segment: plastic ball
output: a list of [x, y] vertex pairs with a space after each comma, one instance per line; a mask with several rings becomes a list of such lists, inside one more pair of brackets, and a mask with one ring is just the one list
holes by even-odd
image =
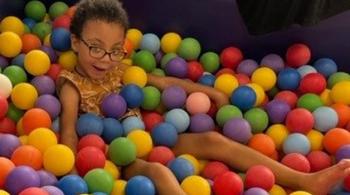
[[156, 146], [158, 147], [154, 147], [150, 152], [148, 156], [148, 161], [152, 162], [156, 162], [160, 163], [164, 165], [167, 165], [168, 163], [169, 162], [175, 158], [175, 156], [173, 152], [168, 147], [162, 146]]
[[[52, 25], [47, 22], [44, 21], [36, 23], [32, 29], [32, 33], [36, 35], [42, 40], [44, 40], [49, 34], [50, 36], [50, 34], [52, 30]], [[45, 45], [45, 42], [44, 43]]]
[[295, 107], [296, 103], [297, 103], [298, 97], [294, 92], [286, 90], [278, 92], [275, 96], [274, 99], [282, 100], [288, 103], [291, 109]]
[[0, 119], [1, 119], [6, 116], [6, 114], [8, 110], [9, 106], [7, 101], [6, 98], [5, 98], [1, 96], [0, 97]]
[[204, 70], [201, 64], [197, 61], [191, 61], [187, 63], [188, 68], [188, 72], [187, 77], [193, 81], [193, 82], [197, 82], [203, 74], [204, 72]]
[[275, 124], [278, 123], [284, 123], [285, 119], [287, 115], [290, 111], [291, 110], [290, 107], [287, 102], [280, 100], [276, 99], [278, 100], [273, 100], [267, 103], [265, 107], [267, 113], [269, 117], [270, 122]]
[[142, 89], [144, 94], [144, 99], [141, 105], [142, 108], [146, 110], [153, 110], [159, 106], [161, 99], [161, 95], [160, 91], [156, 88], [152, 86], [147, 86]]
[[310, 143], [306, 136], [304, 134], [298, 133], [293, 133], [289, 135], [288, 135], [283, 144], [283, 152], [286, 154], [295, 153], [299, 153], [303, 155], [307, 155], [310, 151]]
[[129, 179], [129, 180], [126, 185], [125, 189], [125, 193], [127, 194], [134, 195], [140, 194], [147, 195], [154, 195], [156, 194], [156, 190], [154, 185], [152, 181], [148, 178], [140, 175], [141, 176], [135, 176]]
[[260, 133], [253, 135], [251, 139], [249, 140], [248, 145], [248, 146], [257, 151], [267, 156], [269, 156], [273, 155], [274, 152], [276, 147], [272, 139], [268, 136], [264, 134]]
[[231, 104], [235, 105], [236, 106], [240, 109], [244, 111], [251, 109], [255, 104], [256, 100], [256, 96], [255, 92], [251, 87], [247, 86], [238, 86], [233, 92], [231, 95], [230, 100]]
[[269, 54], [263, 57], [260, 63], [262, 67], [266, 67], [270, 68], [275, 72], [277, 73], [284, 68], [285, 65], [283, 60], [280, 55], [275, 54], [271, 53], [273, 54]]
[[337, 127], [343, 127], [349, 122], [350, 118], [350, 107], [347, 106], [347, 105], [340, 103], [334, 103], [336, 104], [332, 104], [331, 107], [334, 111], [336, 111], [338, 118], [338, 122]]
[[42, 166], [42, 161], [43, 161], [41, 152], [36, 148], [32, 146], [28, 145], [24, 145], [19, 147], [13, 152], [13, 153], [11, 156], [11, 161], [17, 166], [23, 165], [31, 167], [36, 170], [39, 170]]
[[134, 64], [139, 67], [141, 67], [144, 71], [148, 72], [148, 73], [153, 71], [156, 67], [156, 61], [154, 56], [150, 51], [146, 50], [140, 50], [140, 51], [133, 55], [133, 64]]
[[157, 53], [158, 50], [159, 52], [160, 46], [160, 41], [157, 35], [156, 35], [152, 33], [147, 33], [145, 34], [144, 34], [141, 40], [140, 45], [140, 49], [142, 50], [146, 50], [152, 53], [153, 54]]
[[252, 82], [257, 84], [259, 85], [266, 91], [270, 90], [274, 86], [276, 82], [276, 77], [277, 79], [275, 72], [271, 69], [266, 67], [263, 67], [256, 69], [253, 73], [251, 77]]
[[104, 170], [106, 170], [113, 178], [114, 179], [118, 179], [120, 177], [121, 173], [117, 166], [112, 162], [108, 160], [105, 161]]
[[192, 164], [187, 160], [183, 158], [178, 157], [173, 160], [169, 162], [168, 167], [173, 173], [178, 181], [181, 182], [187, 177], [193, 175], [194, 173], [194, 168]]
[[240, 49], [236, 47], [226, 47], [220, 54], [220, 61], [223, 66], [223, 67], [233, 69], [235, 69], [238, 65], [243, 59], [243, 55]]
[[11, 119], [7, 117], [3, 117], [5, 118], [0, 119], [0, 133], [11, 134], [15, 134], [16, 132], [16, 126], [15, 122]]
[[216, 53], [212, 52], [205, 52], [207, 53], [203, 53], [200, 58], [200, 62], [202, 65], [205, 71], [208, 72], [213, 73], [217, 71], [219, 67], [220, 63], [219, 61], [219, 57]]
[[9, 134], [0, 134], [0, 156], [1, 156], [5, 157], [10, 158], [13, 152], [21, 145], [20, 140], [16, 136]]
[[19, 195], [34, 195], [32, 194], [39, 195], [49, 195], [49, 193], [43, 189], [36, 187], [30, 187], [28, 188], [27, 188], [19, 193]]
[[52, 48], [58, 51], [66, 51], [70, 49], [71, 47], [71, 42], [70, 33], [68, 29], [64, 28], [55, 28], [52, 32], [50, 36], [50, 41]]
[[303, 65], [298, 68], [297, 69], [297, 70], [301, 76], [301, 78], [303, 78], [307, 75], [313, 73], [317, 73], [317, 71], [313, 66], [307, 65]]
[[192, 132], [199, 133], [211, 131], [215, 129], [215, 125], [213, 120], [209, 115], [201, 113], [193, 115], [190, 118], [190, 123], [189, 130]]
[[0, 74], [0, 95], [5, 98], [9, 97], [11, 95], [12, 89], [12, 84], [8, 77], [3, 74]]
[[66, 195], [72, 195], [79, 194], [88, 193], [88, 187], [86, 183], [80, 176], [76, 175], [67, 175], [63, 177], [56, 183], [56, 186]]
[[264, 131], [267, 127], [269, 122], [268, 115], [263, 109], [259, 108], [253, 108], [249, 110], [244, 114], [244, 117], [249, 123], [251, 127], [253, 133], [260, 133]]
[[331, 106], [329, 105], [333, 104], [333, 102], [330, 95], [330, 89], [326, 89], [319, 95], [321, 100], [323, 104], [323, 105], [327, 106]]
[[322, 150], [323, 148], [322, 141], [324, 137], [322, 133], [322, 132], [316, 130], [312, 130], [308, 132], [307, 137], [310, 142], [311, 146], [311, 150], [313, 151], [318, 150]]
[[182, 40], [180, 35], [174, 32], [171, 32], [164, 34], [161, 39], [160, 44], [162, 51], [166, 53], [175, 53], [181, 42], [181, 40]]
[[19, 194], [19, 193], [27, 188], [32, 187], [39, 187], [40, 185], [40, 179], [38, 175], [35, 170], [30, 167], [26, 166], [18, 166], [13, 169], [7, 176], [5, 184], [5, 189], [11, 194]]
[[199, 195], [197, 194], [206, 195], [210, 195], [211, 193], [211, 189], [209, 184], [208, 181], [203, 178], [199, 176], [193, 175], [195, 176], [190, 176], [184, 179], [181, 184], [181, 188], [185, 191], [186, 194], [191, 195]]
[[2, 32], [0, 35], [0, 43], [8, 43], [6, 44], [1, 44], [0, 47], [0, 54], [5, 57], [11, 58], [17, 56], [21, 51], [22, 47], [22, 43], [21, 39], [18, 35], [13, 32]]
[[84, 176], [91, 170], [98, 168], [102, 168], [105, 166], [106, 158], [104, 154], [104, 151], [102, 151], [98, 148], [92, 146], [88, 146], [83, 148], [77, 153], [75, 165], [78, 172], [80, 176]]
[[211, 104], [209, 97], [204, 93], [200, 92], [193, 92], [187, 97], [186, 104], [186, 110], [191, 114], [207, 113], [209, 111]]
[[129, 28], [131, 29], [128, 29], [126, 36], [133, 44], [135, 49], [138, 49], [140, 45], [143, 35], [141, 31], [137, 29], [133, 28]]
[[325, 107], [323, 106], [314, 110], [313, 113], [312, 112], [315, 121], [314, 128], [322, 132], [325, 132], [329, 130], [330, 129], [335, 128], [338, 122], [338, 116], [335, 110], [329, 107]]
[[286, 60], [288, 65], [292, 67], [299, 67], [308, 63], [311, 57], [311, 53], [310, 49], [307, 45], [299, 43], [297, 43], [292, 45], [287, 49], [286, 56]]
[[63, 15], [68, 9], [68, 5], [66, 3], [58, 1], [59, 2], [54, 2], [49, 8], [48, 12], [50, 16], [51, 19], [54, 19], [58, 17], [59, 16]]
[[44, 110], [40, 108], [32, 108], [25, 112], [25, 113], [22, 118], [22, 123], [23, 129], [26, 134], [28, 134], [34, 130], [35, 129], [41, 127], [46, 128], [50, 128], [51, 126], [51, 122], [52, 122], [49, 114]]
[[123, 116], [127, 110], [127, 104], [124, 98], [120, 95], [116, 93], [111, 93], [104, 97], [101, 104], [101, 110], [106, 117], [119, 118]]
[[66, 146], [61, 144], [57, 144], [50, 147], [46, 150], [44, 154], [43, 159], [44, 168], [52, 173], [56, 176], [62, 176], [70, 172], [72, 169], [74, 165], [75, 161], [74, 155], [71, 149]]
[[41, 75], [41, 76], [34, 77], [31, 81], [31, 83], [36, 89], [39, 95], [48, 94], [54, 94], [55, 92], [55, 83], [53, 79], [48, 76], [44, 75]]
[[179, 155], [178, 158], [182, 158], [190, 162], [191, 166], [192, 165], [194, 169], [194, 175], [198, 175], [200, 171], [199, 168], [199, 162], [193, 155], [189, 154], [181, 154], [183, 155]]
[[45, 94], [40, 96], [38, 96], [40, 97], [36, 100], [35, 105], [36, 108], [40, 108], [46, 111], [50, 116], [53, 119], [59, 116], [61, 110], [61, 106], [60, 101], [54, 96], [49, 94]]
[[331, 154], [335, 154], [338, 149], [344, 145], [350, 144], [350, 134], [347, 130], [340, 128], [333, 128], [326, 133], [323, 140], [323, 145], [326, 151], [330, 153]]
[[244, 192], [244, 195], [269, 195], [269, 193], [265, 190], [261, 188], [257, 187], [252, 187], [254, 188], [250, 188]]
[[190, 124], [190, 118], [188, 114], [182, 109], [180, 109], [176, 108], [178, 109], [173, 109], [166, 113], [164, 118], [165, 120], [165, 122], [172, 124], [176, 129], [178, 133], [182, 133], [182, 132], [186, 131]]
[[79, 151], [84, 148], [87, 147], [94, 147], [98, 149], [104, 153], [106, 148], [106, 144], [105, 143], [101, 137], [95, 134], [89, 134], [87, 135], [82, 137], [79, 141], [77, 146], [77, 150]]
[[309, 193], [304, 191], [296, 191], [290, 194], [291, 195], [313, 195]]
[[31, 51], [31, 50], [40, 49], [41, 45], [41, 41], [36, 35], [27, 33], [27, 34], [22, 35], [21, 39], [22, 41], [22, 52], [26, 54], [27, 53]]
[[50, 185], [45, 185], [47, 186], [43, 186], [42, 189], [43, 189], [49, 193], [49, 195], [64, 195], [63, 191], [61, 190], [57, 187]]
[[25, 7], [24, 12], [25, 10], [25, 15], [29, 18], [31, 18], [35, 20], [36, 21], [42, 21], [46, 13], [46, 8], [44, 4], [40, 1], [36, 0], [32, 1], [31, 1], [26, 4]]
[[231, 105], [226, 105], [222, 107], [221, 107], [216, 114], [216, 121], [220, 127], [223, 127], [225, 123], [229, 120], [233, 118], [242, 118], [243, 116], [243, 115], [240, 109], [235, 106]]
[[76, 128], [77, 132], [80, 137], [84, 136], [88, 134], [92, 134], [101, 135], [103, 130], [103, 123], [102, 118], [92, 113], [86, 113], [81, 115], [80, 116], [77, 121]]
[[286, 191], [280, 186], [276, 184], [275, 183], [269, 192], [270, 195], [287, 195]]
[[128, 135], [131, 132], [138, 129], [144, 130], [145, 128], [143, 121], [142, 122], [141, 118], [135, 116], [131, 116], [129, 117], [128, 117], [122, 121], [123, 131], [124, 129], [124, 135]]
[[229, 171], [226, 172], [216, 177], [214, 181], [213, 190], [215, 194], [222, 195], [230, 195], [234, 194], [237, 195], [242, 194], [244, 189], [242, 180], [236, 173]]
[[251, 87], [254, 91], [256, 95], [255, 107], [256, 106], [260, 106], [266, 98], [266, 94], [262, 87], [259, 85], [255, 83], [249, 83], [251, 84], [247, 84], [247, 86]]
[[242, 61], [238, 64], [238, 65], [236, 69], [236, 72], [239, 73], [244, 74], [250, 77], [253, 73], [258, 67], [258, 65], [256, 61], [251, 59], [247, 59]]
[[187, 96], [186, 92], [183, 88], [176, 85], [173, 85], [168, 87], [163, 90], [161, 98], [162, 102], [168, 109], [181, 108], [185, 105], [186, 100]]
[[51, 173], [47, 171], [42, 169], [42, 170], [37, 171], [38, 176], [39, 174], [40, 182], [40, 186], [43, 186], [52, 185], [56, 184], [57, 180], [57, 178]]
[[272, 125], [267, 129], [266, 134], [267, 135], [270, 137], [271, 137], [275, 144], [277, 150], [279, 150], [281, 147], [284, 141], [287, 137], [289, 133], [285, 125], [281, 124], [276, 124]]
[[128, 107], [130, 108], [134, 108], [138, 107], [142, 104], [144, 96], [142, 89], [137, 85], [133, 84], [127, 84], [129, 85], [125, 85], [120, 92], [120, 96], [123, 97], [126, 102]]
[[226, 172], [229, 171], [229, 168], [223, 163], [219, 161], [210, 161], [212, 162], [208, 162], [203, 169], [203, 170], [201, 174], [204, 178], [212, 180], [215, 180], [216, 177], [221, 175]]
[[168, 62], [165, 66], [165, 72], [167, 75], [176, 77], [181, 78], [186, 78], [188, 73], [188, 67], [187, 63], [183, 58], [179, 57], [175, 57], [168, 61]]
[[282, 90], [295, 90], [298, 88], [301, 77], [299, 73], [296, 69], [290, 68], [285, 68], [278, 73], [277, 80], [277, 87]]
[[199, 42], [195, 39], [190, 37], [183, 39], [178, 47], [177, 51], [178, 55], [186, 60], [196, 60], [199, 56], [201, 52], [201, 46]]
[[223, 128], [223, 134], [229, 138], [240, 143], [245, 144], [247, 143], [252, 136], [252, 133], [251, 126], [247, 120], [242, 118], [233, 118], [228, 121], [225, 124]]
[[304, 108], [312, 112], [316, 109], [324, 105], [323, 104], [323, 103], [320, 97], [320, 96], [317, 95], [312, 93], [307, 93], [301, 96], [300, 96], [297, 102], [297, 107], [302, 108]]
[[331, 90], [330, 95], [332, 100], [336, 103], [343, 103], [347, 105], [350, 105], [350, 81], [342, 81], [336, 84], [335, 84]]
[[28, 109], [33, 107], [38, 96], [37, 92], [34, 86], [30, 84], [26, 83], [19, 83], [12, 89], [11, 98], [12, 102], [14, 103], [17, 108], [24, 109]]
[[333, 86], [339, 82], [344, 81], [350, 81], [350, 77], [349, 73], [345, 72], [337, 72], [332, 74], [328, 77], [327, 82], [327, 88], [329, 89], [333, 88]]
[[14, 16], [7, 16], [1, 20], [0, 26], [1, 28], [1, 32], [13, 32], [20, 36], [23, 35], [24, 31], [24, 25], [22, 21], [18, 18]]
[[53, 21], [53, 28], [62, 28], [69, 29], [71, 22], [71, 18], [69, 16], [65, 15], [63, 15], [56, 17]]
[[209, 73], [205, 73], [199, 78], [198, 82], [201, 84], [213, 87], [215, 83], [215, 79], [216, 80], [215, 76]]
[[338, 68], [336, 63], [332, 59], [328, 58], [321, 58], [317, 60], [313, 63], [314, 68], [321, 74], [325, 77], [327, 78], [331, 75], [335, 73], [336, 73]]
[[234, 89], [238, 87], [238, 82], [236, 78], [232, 75], [228, 74], [222, 74], [216, 79], [214, 84], [214, 88], [226, 94], [227, 95], [231, 95], [231, 94], [234, 90]]
[[292, 132], [304, 133], [305, 134], [311, 130], [313, 128], [314, 124], [314, 118], [311, 112], [303, 108], [297, 108], [295, 109], [294, 109], [287, 114], [286, 121], [286, 125], [289, 131]]
[[4, 187], [5, 182], [8, 175], [15, 167], [15, 164], [9, 159], [5, 157], [0, 157], [0, 188], [3, 189]]
[[3, 70], [3, 74], [7, 76], [10, 80], [13, 86], [17, 85], [18, 83], [25, 82], [27, 81], [27, 77], [26, 73], [23, 68], [19, 67], [20, 66], [10, 65], [12, 66], [8, 66]]
[[143, 121], [145, 126], [145, 130], [149, 131], [150, 132], [153, 128], [156, 125], [164, 121], [164, 120], [163, 116], [159, 114], [156, 112], [143, 112], [142, 115]]
[[147, 76], [145, 70], [137, 66], [132, 66], [128, 68], [127, 68], [124, 73], [122, 81], [123, 81], [124, 85], [129, 84], [135, 84], [142, 88], [143, 87], [146, 85], [147, 81]]
[[62, 69], [62, 67], [58, 64], [51, 64], [50, 68], [46, 74], [48, 76], [53, 80], [56, 81], [60, 72]]
[[152, 139], [149, 133], [145, 131], [141, 130], [137, 130], [130, 132], [127, 136], [127, 138], [133, 142], [135, 144], [136, 148], [136, 156], [139, 158], [147, 156], [149, 154], [153, 147], [153, 144]]
[[323, 92], [326, 88], [326, 80], [323, 75], [322, 75], [319, 73], [310, 73], [302, 78], [300, 82], [299, 89], [301, 93], [312, 93], [319, 94]]
[[114, 139], [109, 146], [108, 151], [107, 153], [110, 160], [118, 166], [124, 166], [129, 164], [133, 162], [136, 158], [136, 153], [137, 153], [135, 144], [130, 140], [126, 138], [122, 137], [121, 137]]
[[176, 142], [177, 142], [178, 134], [177, 130], [172, 124], [165, 122], [157, 125], [152, 129], [152, 133], [151, 134], [154, 145], [159, 146], [164, 146], [171, 147], [175, 146]]
[[330, 156], [326, 153], [322, 151], [311, 151], [307, 156], [307, 158], [310, 164], [311, 172], [316, 172], [322, 170], [331, 166], [332, 164], [332, 160]]
[[25, 68], [27, 72], [35, 76], [42, 75], [46, 73], [49, 70], [50, 66], [50, 59], [46, 53], [40, 50], [31, 50], [25, 57], [24, 64], [24, 68]]
[[78, 58], [77, 56], [73, 51], [69, 50], [67, 51], [63, 51], [65, 52], [60, 53], [58, 60], [58, 64], [64, 69], [66, 69], [70, 71], [74, 69], [74, 68], [78, 63]]
[[310, 164], [307, 158], [303, 155], [299, 153], [290, 153], [283, 157], [283, 158], [281, 161], [281, 163], [295, 170], [306, 173], [310, 172]]

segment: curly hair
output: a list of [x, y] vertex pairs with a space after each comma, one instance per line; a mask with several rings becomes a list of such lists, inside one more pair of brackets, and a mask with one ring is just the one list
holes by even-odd
[[119, 24], [124, 28], [126, 32], [129, 26], [128, 16], [125, 10], [119, 0], [82, 0], [77, 4], [77, 8], [71, 22], [70, 29], [71, 33], [79, 37], [80, 37], [84, 26], [87, 21], [92, 20], [98, 20], [105, 21], [111, 23], [115, 23]]

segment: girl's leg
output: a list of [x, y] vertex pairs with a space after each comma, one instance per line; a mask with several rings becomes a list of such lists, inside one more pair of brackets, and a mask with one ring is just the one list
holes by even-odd
[[176, 145], [173, 149], [176, 155], [184, 154], [186, 153], [191, 154], [200, 159], [211, 159], [221, 161], [234, 168], [245, 171], [250, 167], [254, 165], [264, 165], [270, 168], [276, 176], [276, 180], [278, 184], [294, 189], [300, 189], [308, 191], [314, 194], [321, 195], [326, 194], [332, 186], [345, 177], [350, 171], [350, 161], [345, 161], [332, 167], [316, 173], [309, 174], [296, 171], [262, 154], [246, 146], [231, 140], [216, 132], [207, 132], [209, 133], [193, 134], [181, 134]]

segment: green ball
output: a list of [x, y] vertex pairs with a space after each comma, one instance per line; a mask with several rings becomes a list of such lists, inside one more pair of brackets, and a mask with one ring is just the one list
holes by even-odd
[[25, 82], [27, 81], [27, 77], [26, 73], [24, 69], [20, 67], [15, 65], [11, 65], [11, 66], [6, 67], [3, 72], [3, 74], [7, 76], [11, 82], [13, 87], [14, 86], [18, 84], [18, 83]]
[[158, 76], [165, 76], [165, 72], [161, 69], [159, 68], [157, 68], [155, 69], [150, 73]]
[[90, 193], [91, 192], [103, 192], [107, 194], [109, 194], [112, 192], [114, 184], [114, 180], [111, 174], [109, 173], [105, 170], [100, 168], [95, 168], [97, 169], [90, 170], [84, 177], [84, 179], [87, 184]]
[[301, 96], [300, 96], [297, 102], [297, 107], [302, 108], [304, 108], [312, 112], [319, 107], [323, 106], [323, 103], [320, 97], [320, 96], [317, 95], [312, 93], [307, 93]]
[[147, 86], [142, 89], [144, 94], [144, 99], [141, 105], [142, 108], [146, 110], [154, 110], [159, 106], [161, 98], [161, 94], [159, 90], [156, 88], [152, 86]]
[[220, 59], [218, 55], [219, 54], [217, 54], [213, 52], [207, 52], [203, 54], [202, 55], [200, 58], [200, 62], [203, 66], [204, 70], [207, 72], [213, 73], [217, 71], [219, 67], [220, 63]]
[[152, 72], [156, 67], [156, 60], [153, 54], [149, 51], [145, 50], [142, 50], [133, 55], [133, 64], [134, 64], [142, 68], [148, 73]]
[[44, 40], [44, 39], [47, 35], [51, 33], [52, 29], [52, 27], [49, 23], [45, 22], [40, 22], [36, 24], [35, 25], [32, 29], [32, 33], [36, 35], [42, 40]]
[[130, 140], [124, 137], [120, 137], [115, 139], [110, 143], [108, 150], [108, 156], [111, 161], [118, 166], [125, 166], [135, 161], [136, 157], [136, 147], [134, 143]]
[[67, 4], [63, 2], [59, 1], [58, 1], [54, 3], [49, 7], [49, 14], [51, 19], [55, 19], [55, 18], [64, 14], [68, 9], [69, 8]]
[[32, 1], [31, 1], [26, 4], [24, 9], [25, 13], [26, 16], [35, 20], [36, 21], [42, 21], [46, 14], [46, 8], [44, 4], [40, 1], [34, 0]]
[[275, 96], [279, 91], [278, 87], [275, 86], [272, 88], [268, 91], [267, 90], [267, 94], [269, 98], [269, 99], [273, 99]]
[[161, 68], [164, 69], [165, 69], [166, 64], [172, 59], [178, 56], [177, 55], [176, 53], [169, 53], [165, 54], [162, 58], [160, 64], [161, 62]]
[[328, 79], [327, 82], [327, 87], [328, 89], [332, 89], [332, 87], [336, 84], [341, 81], [350, 81], [350, 75], [348, 73], [344, 72], [338, 72], [331, 74]]
[[182, 40], [177, 50], [178, 55], [183, 58], [187, 60], [197, 60], [201, 52], [201, 47], [199, 42], [195, 39], [190, 37], [191, 38], [186, 38]]
[[24, 111], [18, 108], [12, 103], [10, 103], [8, 109], [7, 113], [6, 114], [7, 117], [16, 122], [18, 122], [23, 115], [24, 115]]
[[259, 108], [253, 108], [249, 110], [244, 114], [244, 117], [249, 123], [254, 134], [258, 133], [262, 133], [267, 127], [269, 123], [268, 115], [263, 109]]
[[31, 33], [31, 29], [25, 24], [24, 25], [24, 33], [26, 34], [27, 33]]
[[233, 105], [226, 105], [222, 107], [221, 107], [218, 111], [216, 115], [216, 120], [220, 127], [223, 127], [225, 123], [229, 120], [233, 118], [242, 118], [243, 116], [241, 110], [237, 107]]

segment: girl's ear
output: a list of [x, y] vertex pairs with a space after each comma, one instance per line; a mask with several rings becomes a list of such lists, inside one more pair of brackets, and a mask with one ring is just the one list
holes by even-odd
[[80, 43], [80, 39], [76, 36], [77, 35], [71, 34], [71, 46], [74, 52], [78, 52], [78, 47]]

